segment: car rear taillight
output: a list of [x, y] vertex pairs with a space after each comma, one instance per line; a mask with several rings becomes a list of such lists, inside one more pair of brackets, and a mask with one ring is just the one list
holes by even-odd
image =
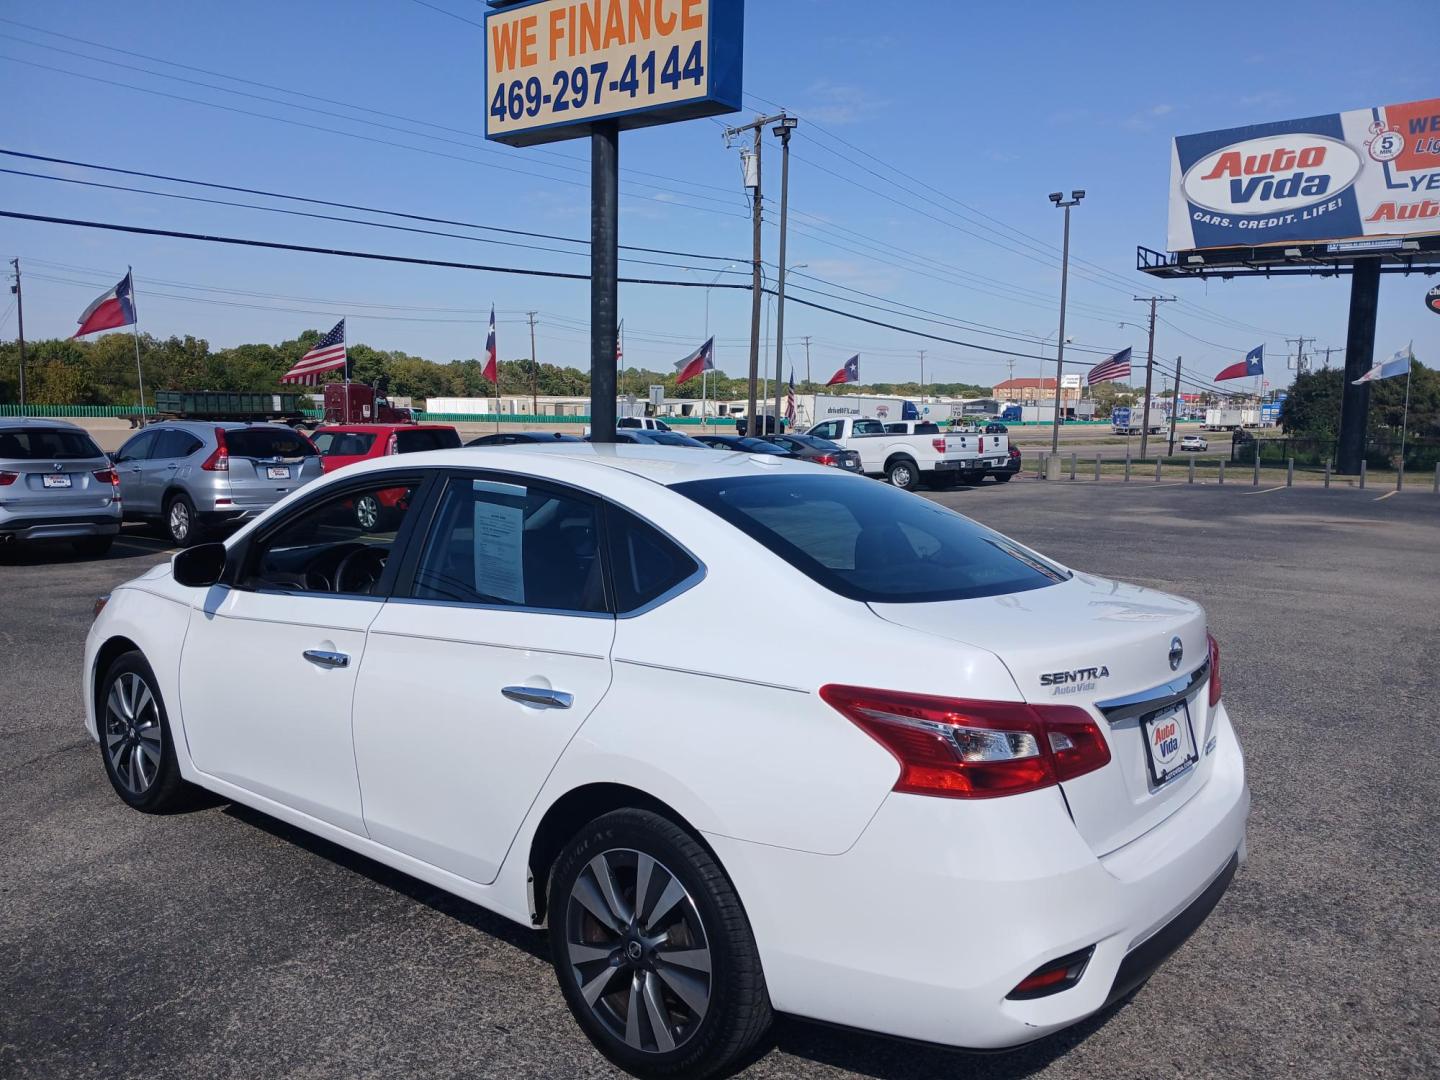
[[823, 454], [818, 456], [814, 459], [816, 463], [826, 466], [834, 466], [838, 464], [838, 459], [833, 455], [827, 454]]
[[119, 482], [117, 472], [112, 468], [94, 471], [93, 474], [96, 480], [102, 483], [107, 483], [113, 486], [118, 486]]
[[1037, 790], [1103, 767], [1110, 759], [1109, 748], [1095, 721], [1083, 709], [1073, 706], [1034, 706], [1020, 702], [974, 701], [836, 685], [822, 687], [820, 696], [892, 753], [902, 768], [893, 790], [904, 793], [957, 798], [988, 798]]
[[1094, 950], [1092, 946], [1045, 964], [1021, 981], [1006, 997], [1011, 1000], [1027, 1000], [1051, 995], [1076, 985], [1082, 977]]
[[1222, 695], [1222, 678], [1221, 673], [1220, 650], [1216, 639], [1211, 635], [1207, 635], [1210, 668], [1209, 683], [1209, 704], [1212, 709], [1220, 703]]
[[943, 454], [946, 452], [946, 444], [945, 439], [942, 437], [932, 439], [932, 446], [936, 452]]
[[1021, 456], [1021, 451], [1015, 447], [1010, 447], [1009, 452], [1010, 459], [1019, 459]]
[[229, 471], [229, 453], [223, 428], [215, 428], [215, 435], [217, 442], [216, 448], [200, 466], [203, 471]]
[[17, 472], [0, 470], [0, 487], [10, 486], [18, 479], [20, 474]]
[[387, 443], [385, 453], [388, 456], [399, 454], [398, 443], [398, 433], [392, 432], [389, 437]]

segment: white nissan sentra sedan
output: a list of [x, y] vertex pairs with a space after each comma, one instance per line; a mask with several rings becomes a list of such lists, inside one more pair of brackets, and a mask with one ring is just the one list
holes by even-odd
[[[1196, 603], [1073, 571], [926, 499], [866, 479], [779, 458], [659, 447], [562, 445], [421, 454], [357, 465], [294, 493], [225, 543], [192, 548], [112, 593], [88, 636], [84, 675], [89, 727], [116, 793], [139, 811], [166, 809], [189, 783], [260, 810], [549, 934], [559, 981], [582, 1029], [619, 1066], [648, 1075], [702, 1076], [730, 1065], [762, 1036], [774, 1010], [912, 1039], [972, 1048], [1012, 1047], [1075, 1023], [1136, 988], [1207, 917], [1244, 859], [1249, 798], [1241, 749], [1221, 698], [1219, 652]], [[779, 618], [825, 629], [813, 642], [767, 632]], [[355, 511], [368, 495], [396, 508], [382, 523]]]

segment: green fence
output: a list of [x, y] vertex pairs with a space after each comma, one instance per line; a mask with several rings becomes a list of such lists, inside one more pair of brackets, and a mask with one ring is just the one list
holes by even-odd
[[[22, 407], [16, 404], [0, 404], [0, 417], [73, 418], [126, 418], [134, 416], [141, 411], [139, 405], [70, 405], [30, 404]], [[148, 406], [144, 409], [145, 415], [153, 415], [154, 409]]]

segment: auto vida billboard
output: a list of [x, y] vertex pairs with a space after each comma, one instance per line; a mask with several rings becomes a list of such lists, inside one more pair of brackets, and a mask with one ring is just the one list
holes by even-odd
[[741, 104], [744, 0], [515, 0], [486, 14], [486, 138], [519, 147], [589, 135], [595, 122], [613, 120], [628, 129], [737, 111]]
[[1428, 100], [1179, 137], [1173, 141], [1168, 243], [1170, 251], [1290, 243], [1338, 242], [1381, 237], [1411, 237], [1440, 233], [1440, 97]]

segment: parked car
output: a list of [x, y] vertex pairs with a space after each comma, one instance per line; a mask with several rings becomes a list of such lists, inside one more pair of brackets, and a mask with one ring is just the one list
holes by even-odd
[[694, 438], [672, 430], [656, 430], [651, 429], [639, 431], [630, 430], [625, 433], [646, 444], [680, 447], [707, 449], [706, 444]]
[[697, 441], [713, 449], [727, 450], [736, 452], [794, 458], [800, 456], [794, 452], [767, 439], [757, 437], [703, 434], [697, 437]]
[[995, 466], [1006, 462], [1008, 437], [966, 433], [941, 433], [937, 425], [912, 421], [893, 424], [902, 430], [892, 433], [884, 422], [869, 418], [844, 417], [830, 419], [811, 428], [808, 434], [829, 440], [860, 454], [863, 473], [884, 478], [897, 487], [912, 491], [925, 482], [944, 485], [958, 482], [977, 483]]
[[322, 475], [321, 461], [314, 447], [305, 435], [285, 425], [261, 423], [181, 421], [153, 424], [132, 437], [111, 457], [118, 476], [125, 520], [159, 521], [172, 544], [183, 547], [199, 542], [212, 529], [253, 519], [287, 494]]
[[847, 450], [834, 443], [816, 436], [796, 435], [769, 436], [768, 441], [793, 452], [798, 457], [816, 464], [840, 468], [853, 473], [861, 473], [861, 461], [858, 451]]
[[[586, 1033], [617, 1066], [648, 1075], [707, 1076], [743, 1061], [778, 1011], [925, 1042], [994, 1049], [1035, 1041], [1122, 1000], [1205, 920], [1245, 858], [1249, 799], [1243, 755], [1221, 694], [1220, 654], [1197, 603], [1070, 569], [930, 501], [797, 461], [748, 459], [653, 446], [565, 446], [375, 459], [330, 475], [224, 543], [192, 548], [113, 592], [88, 633], [83, 664], [85, 723], [116, 796], [140, 812], [167, 811], [193, 783], [547, 934], [562, 993]], [[365, 530], [348, 511], [358, 498], [399, 487], [413, 498], [388, 532]], [[755, 633], [755, 612], [800, 611], [824, 640]], [[156, 823], [150, 844], [174, 832]], [[156, 872], [184, 874], [173, 858]]]
[[1192, 434], [1183, 436], [1180, 445], [1180, 451], [1196, 451], [1201, 452], [1208, 451], [1208, 441], [1203, 436]]
[[982, 426], [981, 431], [985, 434], [1008, 434], [1008, 428], [1006, 424], [996, 421], [992, 421]]
[[986, 472], [988, 476], [1001, 483], [1006, 482], [1022, 471], [1022, 453], [1019, 448], [1011, 444], [1008, 449], [1008, 460], [1003, 464], [994, 465]]
[[624, 429], [639, 429], [649, 431], [668, 431], [672, 429], [663, 421], [654, 417], [620, 417], [616, 423], [617, 428]]
[[464, 444], [468, 447], [514, 445], [546, 444], [583, 441], [577, 437], [554, 432], [525, 431], [500, 433], [481, 436]]
[[[362, 461], [397, 455], [461, 447], [460, 437], [455, 428], [447, 425], [420, 425], [412, 423], [393, 424], [353, 424], [322, 427], [315, 432], [313, 439], [320, 453], [323, 470], [330, 473]], [[369, 529], [385, 528], [403, 509], [407, 493], [400, 487], [357, 498], [352, 508], [359, 526]]]
[[79, 554], [95, 557], [107, 552], [121, 528], [122, 506], [116, 474], [109, 459], [81, 427], [60, 421], [33, 419], [0, 419], [0, 547], [26, 541], [69, 543]]

